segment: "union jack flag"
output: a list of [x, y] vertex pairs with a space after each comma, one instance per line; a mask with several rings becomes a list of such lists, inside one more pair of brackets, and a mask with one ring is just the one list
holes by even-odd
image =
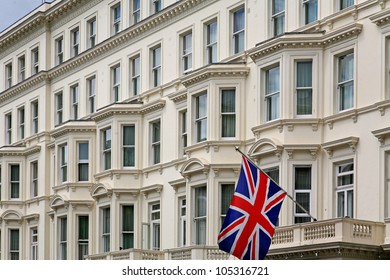
[[275, 227], [283, 200], [287, 193], [283, 190], [262, 171], [254, 165], [243, 156], [243, 161], [238, 182], [230, 206], [228, 210], [218, 237], [218, 243], [220, 249], [231, 254], [240, 259], [249, 260], [257, 260], [264, 259], [270, 246], [274, 232]]

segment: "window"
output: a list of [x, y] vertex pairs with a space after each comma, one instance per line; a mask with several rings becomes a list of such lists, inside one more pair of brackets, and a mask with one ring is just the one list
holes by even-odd
[[32, 67], [31, 74], [33, 75], [38, 73], [39, 71], [39, 48], [37, 47], [31, 51]]
[[20, 238], [19, 233], [19, 229], [10, 229], [9, 232], [10, 236], [9, 251], [9, 259], [12, 260], [19, 260], [19, 250], [20, 246], [19, 242]]
[[19, 164], [14, 164], [10, 165], [10, 198], [12, 199], [16, 199], [20, 198], [20, 168]]
[[78, 181], [88, 181], [89, 179], [89, 146], [88, 142], [80, 142], [82, 143], [78, 143]]
[[63, 121], [63, 95], [61, 91], [60, 93], [59, 93], [55, 95], [56, 105], [56, 124], [58, 125], [62, 123]]
[[215, 63], [218, 61], [218, 25], [216, 20], [212, 22], [211, 22], [206, 25], [206, 64]]
[[38, 105], [38, 101], [36, 100], [31, 103], [31, 111], [32, 117], [31, 115], [32, 122], [31, 127], [32, 131], [32, 134], [38, 133], [38, 127], [39, 129], [38, 122], [38, 116], [39, 112], [38, 109], [39, 109]]
[[140, 20], [141, 11], [140, 6], [140, 0], [132, 0], [132, 8], [131, 6], [132, 14], [131, 16], [132, 20], [132, 24], [135, 24], [139, 22]]
[[18, 81], [21, 82], [24, 80], [25, 80], [25, 57], [24, 55], [18, 58], [18, 73], [19, 73], [18, 77]]
[[[1, 166], [0, 164], [0, 201], [2, 201], [2, 196], [1, 198], [2, 190], [2, 174], [1, 170], [2, 172]], [[1, 256], [1, 250], [0, 251], [0, 258]], [[0, 248], [1, 249], [1, 245]]]
[[354, 0], [340, 0], [340, 4], [339, 9], [342, 10], [347, 8], [353, 5], [354, 5]]
[[30, 232], [31, 244], [31, 260], [38, 260], [38, 231], [37, 227], [33, 227], [35, 228], [31, 228]]
[[71, 31], [71, 56], [74, 57], [78, 55], [79, 53], [79, 45], [80, 41], [79, 39], [80, 35], [79, 30], [79, 26]]
[[12, 81], [13, 83], [12, 78], [13, 72], [12, 63], [10, 63], [5, 66], [5, 89], [7, 89], [11, 87], [12, 87]]
[[112, 66], [111, 71], [112, 89], [112, 102], [118, 102], [120, 97], [120, 65], [117, 65], [113, 67]]
[[95, 17], [89, 20], [88, 19], [87, 25], [87, 29], [88, 35], [87, 44], [88, 48], [93, 48], [96, 44], [97, 29], [96, 28], [96, 19]]
[[67, 260], [67, 217], [62, 217], [58, 219], [59, 225], [59, 259], [62, 260]]
[[[390, 151], [387, 151], [385, 155], [385, 185], [386, 203], [386, 207], [385, 211], [386, 211], [385, 217], [387, 218], [390, 217]], [[0, 183], [1, 185], [1, 181], [0, 179]], [[1, 168], [0, 171], [1, 173]]]
[[25, 138], [25, 111], [24, 107], [22, 107], [18, 109], [18, 139], [20, 140]]
[[271, 19], [273, 23], [273, 36], [277, 36], [283, 34], [285, 31], [285, 0], [272, 0], [272, 15]]
[[121, 20], [121, 8], [120, 4], [118, 4], [111, 8], [112, 18], [112, 35], [114, 35], [120, 32], [121, 26], [120, 28]]
[[151, 83], [152, 87], [156, 87], [160, 85], [161, 83], [161, 47], [160, 45], [150, 50], [152, 51], [151, 52], [152, 67], [151, 72]]
[[235, 106], [236, 108], [235, 101], [235, 89], [224, 89], [221, 93], [221, 122], [222, 120], [221, 135], [223, 137], [235, 137], [236, 131], [236, 117]]
[[353, 107], [354, 101], [354, 53], [348, 53], [348, 54], [338, 57], [338, 82], [337, 86], [338, 92], [338, 110], [341, 111], [349, 109]]
[[123, 205], [122, 208], [122, 248], [125, 249], [134, 248], [134, 206], [132, 205]]
[[96, 77], [94, 76], [88, 79], [87, 78], [87, 83], [88, 101], [89, 113], [93, 113], [96, 112]]
[[78, 259], [83, 261], [84, 257], [84, 256], [88, 255], [89, 249], [88, 251], [89, 241], [89, 216], [80, 216], [82, 215], [78, 216]]
[[122, 140], [123, 158], [123, 167], [134, 167], [135, 165], [135, 126], [133, 125], [125, 125], [127, 126], [123, 126], [123, 136]]
[[102, 216], [102, 233], [101, 238], [102, 252], [109, 252], [110, 250], [110, 207], [105, 207], [107, 208], [102, 208], [102, 212], [101, 210]]
[[9, 113], [5, 115], [5, 134], [6, 136], [5, 140], [6, 144], [11, 144], [12, 142], [12, 113]]
[[312, 115], [312, 61], [297, 61], [296, 64], [296, 115]]
[[70, 88], [72, 101], [72, 116], [74, 120], [77, 120], [79, 116], [79, 88], [78, 83]]
[[192, 70], [192, 32], [181, 36], [182, 44], [182, 69], [183, 73], [185, 73]]
[[196, 142], [199, 142], [207, 140], [207, 93], [203, 93], [198, 96], [195, 97], [196, 104], [194, 105], [196, 106], [195, 111], [195, 122], [196, 138]]
[[37, 197], [38, 195], [38, 163], [39, 162], [35, 161], [31, 163], [31, 197]]
[[180, 121], [179, 119], [180, 131], [180, 148], [179, 155], [185, 155], [185, 149], [187, 146], [187, 110], [185, 110], [179, 113]]
[[203, 186], [202, 187], [198, 187], [194, 189], [195, 195], [194, 197], [195, 199], [194, 203], [195, 207], [194, 217], [195, 235], [195, 240], [194, 240], [196, 245], [205, 245], [206, 243], [206, 226], [207, 204], [207, 199], [206, 188], [207, 187]]
[[151, 225], [151, 237], [152, 245], [151, 249], [154, 250], [160, 250], [160, 203], [150, 204]]
[[63, 38], [62, 36], [55, 40], [55, 51], [56, 55], [55, 59], [56, 65], [63, 63], [64, 59], [64, 55], [63, 50], [64, 52], [63, 43]]
[[[295, 199], [304, 209], [310, 213], [311, 203], [311, 197], [312, 173], [311, 166], [296, 166], [294, 169], [294, 189]], [[299, 207], [294, 203], [294, 223], [299, 223], [310, 222], [311, 220], [310, 216], [306, 213]]]
[[244, 51], [245, 21], [245, 16], [244, 7], [241, 7], [241, 8], [237, 10], [232, 13], [233, 21], [233, 28], [232, 41], [233, 39], [232, 46], [233, 54], [235, 54]]
[[59, 150], [60, 156], [59, 154], [60, 164], [60, 182], [65, 182], [69, 179], [67, 178], [68, 172], [68, 148], [67, 144], [66, 144], [59, 146]]
[[266, 113], [266, 120], [269, 121], [276, 119], [280, 117], [279, 113], [280, 91], [280, 69], [279, 65], [270, 69], [266, 70], [266, 89], [265, 93]]
[[103, 161], [103, 170], [106, 170], [111, 169], [111, 128], [107, 128], [102, 131], [102, 141]]
[[141, 75], [140, 68], [140, 56], [138, 55], [136, 56], [130, 60], [131, 68], [131, 94], [135, 96], [140, 94], [141, 90], [141, 80], [140, 73]]
[[354, 216], [353, 210], [354, 206], [353, 202], [354, 198], [353, 199], [354, 177], [354, 162], [348, 162], [346, 163], [340, 164], [336, 166], [336, 176], [337, 174], [336, 191], [337, 217], [348, 217], [353, 218]]
[[162, 0], [151, 0], [151, 14], [154, 14], [160, 11], [161, 11], [162, 7]]
[[179, 243], [179, 247], [182, 247], [186, 245], [186, 207], [187, 209], [186, 202], [186, 198], [180, 198], [179, 201]]
[[160, 120], [158, 120], [151, 123], [151, 136], [152, 134], [151, 141], [151, 147], [152, 155], [151, 162], [152, 164], [156, 164], [160, 163], [160, 149], [161, 145], [160, 138]]
[[222, 226], [228, 210], [230, 206], [232, 198], [234, 194], [235, 190], [235, 184], [233, 183], [225, 183], [221, 184], [221, 197], [220, 212], [221, 222], [220, 226]]
[[304, 16], [304, 24], [308, 24], [317, 20], [318, 14], [318, 0], [303, 0]]

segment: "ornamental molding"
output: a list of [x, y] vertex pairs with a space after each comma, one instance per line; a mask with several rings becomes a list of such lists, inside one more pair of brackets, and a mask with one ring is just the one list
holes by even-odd
[[42, 71], [35, 75], [20, 83], [0, 93], [0, 104], [5, 102], [10, 99], [17, 96], [19, 94], [24, 93], [28, 90], [36, 86], [41, 86], [46, 83], [48, 82], [48, 75], [46, 71]]
[[284, 145], [284, 149], [286, 150], [289, 159], [293, 159], [294, 155], [295, 152], [306, 151], [310, 154], [313, 160], [317, 160], [317, 156], [321, 146], [318, 144], [294, 144], [292, 145]]
[[95, 122], [89, 121], [71, 121], [66, 123], [65, 123], [50, 132], [50, 136], [54, 137], [52, 138], [57, 138], [61, 137], [65, 135], [79, 133], [94, 133], [96, 130], [96, 126]]
[[296, 126], [311, 126], [313, 132], [319, 131], [318, 130], [319, 126], [323, 125], [323, 120], [319, 118], [303, 118], [299, 119], [281, 119], [264, 123], [264, 124], [259, 125], [251, 129], [256, 139], [260, 139], [261, 133], [271, 129], [278, 129], [279, 133], [281, 133], [284, 131], [284, 127], [286, 126], [288, 131], [292, 132]]
[[166, 101], [164, 100], [157, 100], [159, 101], [152, 102], [145, 105], [139, 103], [133, 104], [135, 103], [115, 103], [107, 107], [102, 109], [90, 117], [93, 121], [98, 122], [116, 115], [144, 115], [156, 111], [160, 110], [165, 107]]
[[168, 95], [168, 98], [174, 102], [174, 103], [178, 103], [182, 101], [186, 101], [187, 100], [188, 92], [186, 88], [185, 90], [181, 90]]
[[39, 153], [41, 149], [41, 146], [35, 146], [27, 148], [25, 147], [16, 147], [8, 146], [4, 146], [0, 148], [0, 156], [4, 157], [5, 156], [28, 156], [34, 154]]
[[163, 189], [163, 185], [161, 184], [154, 184], [152, 185], [146, 186], [141, 188], [140, 191], [143, 194], [145, 198], [151, 193], [156, 193], [161, 194], [161, 193]]
[[349, 147], [353, 153], [355, 153], [357, 144], [358, 144], [360, 138], [352, 136], [350, 137], [344, 138], [328, 142], [324, 143], [321, 145], [324, 150], [328, 153], [330, 159], [331, 158], [333, 157], [333, 151], [347, 147]]
[[182, 84], [187, 88], [210, 79], [216, 80], [214, 79], [233, 78], [246, 78], [249, 73], [249, 67], [244, 66], [244, 64], [240, 63], [220, 63], [216, 64], [212, 64], [208, 66], [199, 69], [187, 75], [182, 77], [181, 80]]
[[260, 158], [266, 155], [272, 154], [276, 156], [279, 160], [283, 151], [283, 147], [278, 140], [275, 139], [263, 138], [254, 143], [252, 147], [250, 148], [248, 152], [248, 156], [252, 158]]
[[377, 138], [381, 146], [383, 146], [385, 143], [385, 139], [389, 137], [390, 137], [390, 127], [385, 127], [387, 128], [384, 128], [372, 131], [371, 133]]
[[264, 57], [279, 51], [286, 49], [290, 49], [321, 48], [325, 48], [337, 43], [356, 37], [362, 32], [363, 25], [358, 23], [354, 23], [344, 27], [334, 30], [328, 32], [324, 31], [304, 32], [291, 32], [284, 35], [261, 43], [251, 50], [248, 51], [250, 57], [255, 62]]
[[383, 10], [368, 18], [372, 21], [371, 22], [375, 24], [379, 27], [383, 27], [387, 26], [390, 22], [390, 8]]

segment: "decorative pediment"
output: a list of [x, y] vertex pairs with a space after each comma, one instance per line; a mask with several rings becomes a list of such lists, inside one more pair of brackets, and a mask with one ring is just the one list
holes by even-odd
[[1, 216], [1, 220], [5, 221], [7, 223], [9, 221], [18, 221], [16, 222], [21, 223], [22, 219], [22, 214], [14, 210], [6, 210]]
[[59, 195], [55, 195], [52, 199], [50, 203], [50, 207], [55, 210], [59, 208], [65, 208], [67, 209], [69, 205], [69, 203], [68, 199], [64, 197]]
[[208, 174], [210, 167], [209, 163], [206, 160], [202, 159], [195, 158], [191, 158], [185, 163], [183, 165], [180, 171], [183, 177], [187, 177], [193, 175], [191, 174], [199, 173], [203, 173]]
[[155, 184], [147, 186], [141, 188], [141, 193], [146, 197], [151, 193], [156, 193], [160, 194], [161, 193], [163, 189], [163, 185], [161, 184]]
[[41, 146], [35, 146], [27, 148], [25, 147], [17, 147], [9, 146], [7, 147], [1, 147], [0, 150], [0, 156], [28, 156], [37, 153], [39, 153], [41, 149]]
[[293, 159], [294, 153], [295, 152], [308, 152], [311, 156], [313, 160], [315, 160], [320, 149], [320, 145], [314, 144], [315, 145], [305, 144], [296, 144], [294, 145], [284, 145], [284, 148], [288, 155], [289, 159]]
[[96, 200], [101, 197], [105, 196], [110, 197], [112, 196], [113, 191], [111, 187], [108, 187], [101, 183], [98, 183], [93, 186], [91, 190], [91, 196]]
[[283, 151], [283, 147], [277, 140], [267, 139], [269, 138], [265, 138], [258, 140], [250, 149], [248, 153], [249, 157], [255, 158], [260, 157], [266, 155], [272, 154], [280, 158], [281, 155]]

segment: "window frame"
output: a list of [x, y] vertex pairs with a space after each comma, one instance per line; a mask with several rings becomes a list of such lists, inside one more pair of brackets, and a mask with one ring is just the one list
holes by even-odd
[[[180, 39], [181, 59], [181, 71], [184, 75], [185, 74], [192, 71], [193, 67], [193, 34], [192, 29], [191, 29], [180, 35]], [[188, 44], [189, 46], [186, 45]]]
[[111, 239], [111, 211], [110, 206], [105, 206], [107, 207], [101, 207], [101, 245], [100, 249], [102, 253], [109, 252], [110, 252], [111, 244], [110, 245]]
[[80, 30], [79, 26], [77, 26], [70, 31], [70, 35], [71, 51], [71, 57], [76, 57], [80, 52]]
[[178, 245], [179, 247], [183, 247], [187, 245], [187, 236], [186, 238], [187, 230], [187, 200], [185, 196], [178, 198]]
[[[129, 249], [134, 248], [135, 234], [135, 208], [133, 204], [122, 204], [121, 207], [121, 244], [121, 248], [124, 249]], [[126, 220], [125, 213], [126, 213], [125, 208], [126, 208], [129, 207], [132, 209], [132, 216], [127, 218], [132, 220], [132, 226], [133, 226], [132, 230], [127, 228], [125, 228], [125, 218]], [[132, 237], [132, 244], [129, 245], [131, 246], [127, 246], [125, 241], [128, 237]]]
[[[21, 197], [21, 190], [20, 186], [21, 182], [21, 164], [17, 163], [12, 163], [10, 164], [9, 165], [9, 178], [10, 178], [9, 182], [10, 186], [9, 191], [10, 189], [10, 195], [9, 193], [10, 200], [16, 199], [20, 199]], [[18, 178], [13, 178], [13, 168], [18, 168], [17, 177]]]
[[56, 123], [56, 125], [58, 125], [62, 124], [64, 120], [63, 119], [63, 106], [64, 108], [63, 92], [61, 91], [55, 94], [55, 101], [56, 115], [55, 119]]
[[39, 129], [39, 105], [38, 100], [35, 100], [31, 102], [31, 133], [34, 134], [38, 133]]
[[[121, 32], [121, 14], [122, 10], [121, 6], [121, 2], [119, 2], [111, 6], [111, 35], [113, 36]], [[118, 14], [118, 10], [116, 9], [119, 9], [119, 17]]]
[[[149, 204], [150, 214], [150, 241], [151, 239], [150, 245], [150, 249], [153, 250], [160, 250], [161, 246], [161, 204], [159, 200], [158, 202], [154, 202]], [[158, 208], [153, 209], [153, 206], [157, 206], [158, 204]], [[156, 214], [156, 218], [152, 217]]]
[[96, 88], [97, 90], [96, 83], [96, 75], [92, 75], [94, 76], [91, 76], [86, 79], [87, 88], [88, 110], [89, 114], [91, 114], [95, 113], [97, 109], [96, 98]]
[[[309, 117], [313, 115], [314, 103], [314, 92], [313, 87], [314, 77], [313, 73], [314, 67], [313, 69], [314, 64], [313, 59], [309, 58], [307, 59], [298, 59], [294, 61], [295, 77], [295, 82], [294, 86], [295, 90], [295, 105], [294, 112], [295, 116], [300, 117]], [[310, 86], [299, 86], [299, 72], [298, 65], [302, 63], [308, 63], [310, 62], [311, 64], [311, 69]], [[310, 109], [311, 113], [300, 113], [298, 109], [299, 105], [299, 92], [306, 91], [310, 91], [311, 100]]]
[[[353, 49], [336, 56], [336, 89], [337, 95], [336, 100], [337, 108], [337, 112], [341, 112], [353, 109], [355, 105], [355, 66], [356, 66], [354, 50]], [[342, 80], [342, 76], [347, 74], [342, 74], [342, 59], [345, 59], [350, 56], [352, 56], [352, 79]], [[347, 102], [345, 98], [346, 94], [343, 96], [343, 89], [347, 87], [349, 84], [352, 88], [351, 104], [348, 108], [348, 105], [343, 105]]]
[[[271, 3], [271, 11], [272, 33], [273, 37], [275, 37], [284, 34], [285, 32], [286, 27], [285, 24], [286, 16], [285, 18], [286, 10], [286, 4], [285, 0], [282, 1], [284, 1], [283, 3], [284, 5], [283, 10], [279, 11], [275, 11], [276, 7], [276, 1], [279, 1], [277, 0], [272, 0]], [[279, 23], [280, 21], [278, 20], [281, 20], [283, 26], [282, 30], [279, 30], [278, 22]]]
[[97, 20], [96, 16], [94, 16], [87, 21], [87, 46], [89, 49], [95, 47], [97, 43]]
[[[310, 24], [318, 20], [318, 13], [319, 15], [318, 6], [318, 0], [302, 0], [303, 10], [303, 24], [306, 25]], [[311, 19], [310, 18], [309, 14], [310, 10], [310, 5], [314, 5], [312, 4], [316, 5], [314, 6], [316, 9], [316, 13], [315, 18]]]
[[[101, 144], [102, 152], [102, 170], [110, 170], [112, 167], [112, 128], [113, 127], [109, 126], [101, 130], [101, 136], [102, 146]], [[109, 145], [105, 146], [108, 142], [109, 140]], [[108, 132], [109, 130], [109, 135], [107, 134]], [[106, 137], [109, 136], [109, 138]]]
[[[264, 69], [264, 92], [265, 118], [266, 122], [268, 122], [276, 120], [281, 118], [281, 93], [282, 95], [281, 88], [281, 66], [279, 62], [278, 63], [270, 65], [269, 67], [265, 68]], [[276, 69], [278, 68], [278, 76], [279, 74], [278, 86], [277, 90], [271, 92], [269, 88], [270, 71]], [[276, 98], [276, 108], [271, 107], [273, 102], [271, 102], [275, 96]], [[274, 113], [272, 109], [276, 110]]]
[[68, 221], [67, 216], [60, 216], [62, 217], [58, 217], [58, 259], [61, 260], [67, 260], [68, 258], [68, 247], [67, 249], [68, 243]]
[[[205, 36], [205, 64], [209, 64], [216, 63], [219, 61], [218, 56], [218, 32], [219, 28], [218, 24], [218, 20], [219, 19], [215, 18], [211, 20], [204, 24]], [[215, 24], [215, 30], [216, 28], [215, 35], [215, 42], [212, 37], [211, 27]]]
[[[20, 260], [20, 254], [21, 242], [20, 229], [18, 228], [10, 228], [8, 229], [9, 237], [9, 253], [8, 251], [9, 257], [8, 255], [9, 260]], [[17, 243], [15, 242], [13, 242], [13, 236], [12, 232], [17, 232]], [[17, 248], [13, 248], [13, 244], [17, 245]]]
[[[85, 182], [89, 181], [89, 157], [90, 153], [89, 150], [89, 142], [87, 141], [80, 141], [78, 142], [77, 143], [77, 181], [80, 182]], [[81, 158], [81, 145], [86, 145], [87, 158]], [[86, 166], [87, 170], [86, 177], [85, 179], [81, 174], [82, 174], [81, 170], [83, 166]]]
[[141, 55], [138, 53], [130, 58], [130, 91], [132, 96], [137, 96], [141, 94]]
[[[347, 217], [354, 218], [355, 208], [354, 210], [355, 204], [355, 180], [356, 182], [355, 173], [355, 167], [356, 167], [354, 159], [350, 159], [342, 162], [335, 163], [335, 185], [336, 207], [336, 217], [343, 217], [341, 218]], [[352, 181], [353, 182], [349, 184], [339, 185], [339, 179], [345, 176], [351, 176]], [[340, 172], [340, 168], [347, 166], [351, 164], [353, 169], [346, 172]], [[340, 213], [341, 207], [340, 209], [339, 203], [341, 203], [339, 200], [339, 194], [343, 194], [343, 199], [344, 204], [342, 208], [342, 213]], [[352, 202], [351, 200], [352, 205], [350, 205], [348, 200], [349, 194], [352, 194]]]
[[[89, 216], [88, 214], [84, 215], [85, 214], [79, 214], [81, 215], [77, 215], [77, 252], [78, 260], [83, 260], [85, 254], [81, 255], [81, 253], [86, 251], [88, 256], [89, 248], [89, 233], [90, 235], [89, 226]], [[81, 232], [81, 219], [79, 218], [87, 218], [87, 239], [81, 237], [84, 237], [79, 235], [83, 234]]]
[[[298, 194], [308, 194], [309, 198], [309, 209], [305, 209], [308, 213], [312, 213], [311, 209], [313, 205], [312, 201], [313, 193], [313, 166], [309, 164], [298, 164], [293, 166], [293, 173], [294, 195], [294, 199], [299, 202], [299, 199], [297, 197]], [[302, 189], [301, 188], [297, 188], [297, 169], [306, 169], [309, 168], [310, 170], [310, 188], [306, 188]], [[293, 223], [296, 224], [310, 222], [312, 218], [295, 204], [294, 205], [293, 216], [294, 220]], [[300, 204], [303, 206], [301, 202]]]
[[163, 9], [163, 4], [162, 0], [151, 0], [150, 5], [151, 5], [150, 10], [151, 15], [155, 14], [159, 12]]
[[[207, 141], [208, 137], [208, 105], [208, 94], [207, 90], [205, 90], [195, 95], [194, 96], [194, 114], [195, 132], [194, 136], [195, 138], [195, 142], [198, 143], [202, 142]], [[199, 115], [201, 114], [200, 109], [200, 97], [205, 98], [205, 104], [204, 115]], [[202, 132], [206, 133], [205, 134], [205, 137], [203, 137]]]
[[31, 75], [34, 75], [38, 73], [39, 71], [39, 47], [37, 46], [31, 50]]
[[[194, 197], [193, 204], [193, 223], [194, 233], [193, 242], [197, 245], [206, 245], [207, 243], [207, 217], [208, 213], [207, 208], [207, 186], [205, 183], [204, 185], [200, 185], [193, 188], [193, 193]], [[201, 212], [197, 206], [198, 199], [202, 199], [203, 198], [205, 199], [205, 205], [206, 207], [204, 215]], [[197, 191], [201, 190], [199, 189], [204, 189], [205, 193], [204, 197], [198, 197], [199, 193], [197, 196]], [[199, 224], [203, 221], [205, 229], [203, 233], [201, 226], [203, 225]]]
[[179, 111], [179, 129], [180, 133], [179, 138], [179, 156], [184, 156], [185, 154], [185, 149], [188, 145], [188, 110], [186, 109]]
[[18, 126], [18, 140], [20, 140], [24, 139], [26, 135], [25, 130], [25, 122], [26, 118], [25, 113], [25, 108], [24, 106], [17, 108]]
[[[237, 106], [237, 98], [236, 89], [237, 88], [234, 87], [230, 88], [221, 88], [220, 91], [220, 132], [221, 138], [228, 138], [232, 139], [236, 138], [237, 132], [237, 114], [236, 110]], [[224, 93], [231, 92], [229, 91], [233, 91], [234, 99], [234, 111], [229, 111], [224, 112], [224, 108], [223, 103], [224, 98], [223, 97]], [[224, 120], [227, 116], [227, 118], [231, 117], [232, 116], [234, 117], [234, 121], [233, 134], [235, 135], [227, 135], [230, 134], [226, 131], [224, 131]]]
[[[136, 152], [136, 129], [135, 124], [125, 124], [121, 126], [122, 134], [122, 140], [121, 144], [122, 150], [122, 167], [125, 168], [134, 168], [136, 164], [135, 162], [136, 160], [135, 154]], [[125, 144], [125, 129], [128, 128], [132, 128], [133, 130], [133, 134], [134, 138], [130, 140], [132, 140], [133, 144]], [[133, 164], [127, 165], [125, 163], [125, 158], [126, 150], [128, 149], [132, 150], [132, 160]]]
[[30, 229], [30, 244], [31, 256], [31, 260], [38, 260], [38, 227], [33, 227], [31, 228]]
[[55, 61], [56, 65], [59, 65], [63, 63], [64, 61], [64, 38], [65, 37], [61, 36], [55, 39]]
[[131, 11], [130, 15], [131, 19], [131, 24], [134, 25], [140, 22], [141, 20], [141, 1], [139, 0], [132, 0], [131, 3]]
[[79, 103], [80, 95], [79, 84], [77, 83], [70, 87], [70, 92], [72, 103], [72, 110], [71, 108], [73, 120], [78, 120], [79, 118]]
[[30, 196], [31, 198], [39, 196], [38, 195], [39, 170], [38, 167], [39, 167], [38, 162], [38, 160], [35, 160], [30, 163], [31, 169], [30, 167], [31, 173], [31, 190]]
[[[245, 49], [245, 44], [246, 18], [245, 7], [246, 6], [242, 5], [230, 11], [231, 17], [231, 47], [231, 51], [233, 55], [236, 54], [243, 52]], [[237, 29], [235, 27], [238, 19], [236, 17], [238, 14], [238, 12], [243, 13], [243, 28], [235, 30]], [[241, 42], [242, 44], [242, 49], [239, 47]]]
[[162, 48], [161, 44], [158, 44], [151, 48], [150, 49], [150, 57], [151, 73], [151, 77], [150, 82], [151, 88], [154, 88], [160, 86], [162, 82]]
[[59, 183], [61, 184], [67, 182], [69, 179], [68, 173], [69, 158], [68, 143], [63, 143], [58, 146], [58, 150], [59, 156], [58, 158], [59, 162]]
[[5, 65], [5, 89], [11, 88], [13, 85], [13, 66], [12, 62], [10, 62]]
[[26, 60], [25, 55], [22, 55], [18, 57], [18, 81], [21, 82], [25, 80], [26, 78]]
[[12, 144], [12, 112], [10, 112], [5, 114], [5, 143], [9, 145]]
[[114, 103], [119, 102], [119, 101], [121, 98], [121, 66], [119, 62], [118, 64], [116, 64], [110, 68], [111, 76], [111, 102]]
[[152, 121], [150, 121], [150, 148], [151, 146], [150, 164], [153, 165], [161, 163], [161, 134], [162, 130], [161, 127], [162, 123], [160, 118]]

